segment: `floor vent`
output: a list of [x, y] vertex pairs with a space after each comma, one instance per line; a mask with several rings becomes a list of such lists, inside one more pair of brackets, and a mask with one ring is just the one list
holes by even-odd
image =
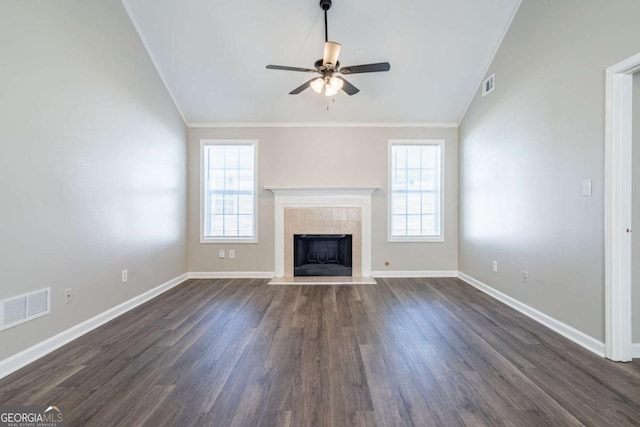
[[0, 301], [0, 331], [50, 313], [50, 287], [14, 297], [11, 297]]

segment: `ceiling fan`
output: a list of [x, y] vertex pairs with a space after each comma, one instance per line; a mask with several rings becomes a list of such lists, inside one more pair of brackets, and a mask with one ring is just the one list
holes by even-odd
[[320, 77], [315, 77], [296, 88], [289, 93], [291, 95], [297, 95], [309, 87], [318, 93], [323, 93], [327, 96], [333, 96], [341, 89], [349, 95], [353, 95], [359, 92], [359, 89], [347, 81], [342, 75], [376, 72], [390, 71], [390, 64], [387, 62], [341, 67], [338, 58], [342, 44], [336, 42], [328, 41], [327, 11], [329, 10], [332, 4], [332, 0], [320, 0], [320, 7], [324, 11], [325, 33], [324, 57], [316, 61], [314, 65], [314, 69], [274, 65], [266, 65], [267, 69], [281, 70], [303, 72], [320, 74]]

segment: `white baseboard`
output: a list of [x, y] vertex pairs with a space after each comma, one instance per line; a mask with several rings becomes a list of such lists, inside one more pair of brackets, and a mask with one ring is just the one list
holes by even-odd
[[0, 361], [0, 379], [10, 374], [83, 335], [119, 316], [148, 301], [174, 287], [182, 283], [188, 279], [188, 274], [183, 274], [166, 282], [163, 284], [114, 307], [43, 341], [12, 356]]
[[457, 277], [457, 271], [372, 271], [371, 276], [375, 278], [428, 278], [451, 277]]
[[601, 357], [605, 357], [605, 347], [604, 343], [576, 329], [529, 306], [461, 272], [458, 272], [458, 278], [507, 305], [524, 314], [572, 341]]
[[632, 346], [632, 358], [640, 358], [640, 343], [633, 343]]
[[270, 279], [275, 276], [275, 272], [190, 272], [187, 276], [191, 279], [216, 279], [239, 278], [257, 278]]

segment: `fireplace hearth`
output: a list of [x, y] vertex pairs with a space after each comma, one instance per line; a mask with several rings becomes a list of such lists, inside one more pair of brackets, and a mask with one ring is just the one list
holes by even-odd
[[294, 276], [352, 276], [352, 235], [348, 234], [294, 234]]

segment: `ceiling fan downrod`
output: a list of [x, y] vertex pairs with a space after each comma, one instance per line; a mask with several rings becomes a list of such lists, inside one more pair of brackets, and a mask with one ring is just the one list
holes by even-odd
[[332, 4], [332, 0], [320, 0], [320, 7], [323, 9], [324, 13], [325, 34], [325, 42], [328, 42], [328, 28], [327, 11], [331, 8]]

